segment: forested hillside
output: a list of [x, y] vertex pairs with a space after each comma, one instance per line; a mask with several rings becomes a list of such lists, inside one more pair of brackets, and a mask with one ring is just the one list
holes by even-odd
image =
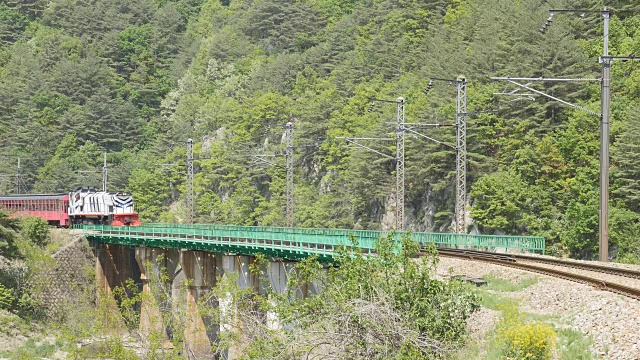
[[[64, 192], [80, 185], [100, 186], [103, 148], [108, 151], [109, 191], [132, 191], [143, 220], [185, 221], [186, 139], [195, 139], [197, 221], [249, 225], [284, 225], [284, 171], [279, 167], [262, 165], [246, 154], [284, 154], [283, 125], [291, 120], [295, 126], [295, 224], [304, 227], [384, 228], [393, 223], [394, 163], [375, 154], [347, 149], [340, 136], [393, 137], [394, 108], [380, 103], [369, 113], [370, 98], [393, 99], [405, 97], [407, 122], [455, 122], [455, 88], [439, 82], [426, 95], [423, 91], [430, 77], [455, 78], [463, 73], [469, 82], [469, 112], [490, 111], [468, 118], [468, 162], [472, 231], [546, 236], [550, 251], [588, 258], [597, 253], [599, 118], [542, 98], [514, 100], [493, 94], [505, 90], [505, 83], [491, 82], [489, 76], [600, 77], [597, 59], [602, 50], [602, 18], [596, 15], [584, 17], [557, 16], [545, 35], [538, 30], [552, 8], [602, 8], [605, 4], [615, 13], [611, 23], [610, 54], [624, 56], [640, 51], [640, 7], [635, 0], [584, 1], [491, 0], [4, 0], [0, 7], [0, 193], [14, 193], [18, 154], [28, 193]], [[625, 261], [640, 260], [640, 118], [639, 111], [640, 68], [630, 62], [613, 65], [611, 238], [613, 254]], [[451, 231], [455, 196], [455, 150], [419, 138], [408, 137], [406, 159], [406, 199], [409, 228], [418, 231]], [[599, 112], [599, 83], [546, 84], [541, 90]], [[455, 129], [444, 127], [424, 131], [430, 136], [454, 144]], [[393, 154], [393, 142], [376, 144], [378, 150]], [[273, 157], [273, 162], [284, 164], [284, 157]]]

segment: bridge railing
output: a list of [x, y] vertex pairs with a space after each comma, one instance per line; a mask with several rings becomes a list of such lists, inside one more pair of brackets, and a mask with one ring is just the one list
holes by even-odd
[[[229, 239], [241, 239], [263, 249], [276, 249], [285, 241], [288, 248], [298, 251], [315, 253], [331, 251], [340, 245], [351, 246], [350, 238], [353, 237], [358, 240], [358, 246], [368, 251], [374, 250], [376, 240], [381, 237], [392, 235], [397, 242], [405, 234], [389, 231], [336, 229], [318, 228], [297, 228], [262, 226], [246, 226], [211, 224], [171, 224], [147, 223], [137, 227], [114, 227], [99, 225], [78, 225], [74, 227], [90, 231], [97, 231], [114, 236], [127, 236], [134, 233], [137, 238], [166, 238], [172, 241], [191, 241], [195, 239], [224, 242], [229, 246], [239, 246], [237, 242], [233, 245]], [[469, 247], [493, 249], [513, 249], [523, 252], [544, 252], [545, 246], [544, 237], [524, 236], [490, 235], [460, 234], [416, 232], [405, 233], [414, 240], [424, 245], [431, 244], [442, 247]]]

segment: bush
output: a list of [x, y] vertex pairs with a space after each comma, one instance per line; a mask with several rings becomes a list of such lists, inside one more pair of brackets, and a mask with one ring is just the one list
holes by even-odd
[[12, 290], [0, 284], [0, 309], [9, 310], [11, 310], [16, 300], [13, 294]]
[[497, 333], [498, 339], [504, 347], [503, 356], [508, 359], [546, 360], [551, 358], [557, 335], [551, 326], [535, 322], [526, 323], [522, 314], [518, 312], [517, 307], [512, 304], [504, 308], [502, 317], [497, 329]]
[[47, 245], [49, 238], [49, 229], [47, 221], [39, 217], [26, 216], [21, 219], [21, 233], [24, 238], [25, 239], [38, 246], [43, 247]]
[[[418, 259], [413, 258], [420, 247], [407, 236], [398, 241], [391, 236], [377, 239], [375, 257], [364, 255], [355, 238], [351, 239], [353, 246], [336, 249], [336, 266], [325, 267], [313, 257], [293, 265], [285, 290], [267, 285], [266, 294], [251, 294], [252, 289], [242, 290], [237, 287], [235, 280], [228, 284], [221, 280], [213, 292], [217, 297], [213, 302], [234, 301], [234, 319], [225, 320], [227, 324], [236, 321], [242, 324], [242, 336], [228, 336], [231, 345], [244, 347], [248, 358], [259, 359], [281, 357], [283, 348], [290, 349], [292, 358], [316, 357], [327, 352], [344, 359], [444, 359], [450, 350], [462, 344], [466, 335], [466, 321], [478, 305], [478, 299], [459, 281], [442, 282], [433, 278], [432, 273], [438, 260], [435, 248], [426, 249], [430, 253]], [[250, 271], [264, 278], [264, 284], [270, 284], [267, 259], [258, 255]], [[277, 314], [280, 326], [266, 324], [260, 312]], [[301, 296], [305, 291], [320, 284], [322, 290], [315, 295]]]

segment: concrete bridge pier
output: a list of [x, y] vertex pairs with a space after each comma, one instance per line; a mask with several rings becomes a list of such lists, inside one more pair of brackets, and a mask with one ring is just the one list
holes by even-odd
[[[175, 272], [179, 262], [180, 255], [178, 250], [174, 249], [169, 249], [145, 247], [138, 247], [135, 254], [137, 263], [141, 272], [140, 276], [142, 283], [142, 291], [143, 293], [140, 310], [140, 332], [150, 341], [157, 341], [161, 343], [165, 346], [169, 346], [169, 336], [167, 330], [167, 324], [163, 317], [171, 316], [171, 314], [162, 314], [160, 310], [160, 306], [170, 302], [172, 293], [171, 284], [175, 276]], [[152, 289], [153, 286], [157, 287]]]
[[218, 326], [212, 323], [210, 315], [206, 315], [200, 307], [203, 305], [215, 307], [217, 304], [206, 301], [207, 294], [215, 284], [215, 281], [218, 274], [220, 256], [209, 252], [199, 251], [183, 250], [181, 253], [181, 264], [188, 283], [187, 298], [187, 316], [184, 337], [185, 335], [186, 350], [190, 358], [194, 358], [199, 359], [208, 357], [211, 354], [213, 343], [217, 340]]
[[[249, 256], [226, 254], [222, 256], [222, 266], [223, 278], [228, 279], [232, 274], [236, 274], [237, 278], [234, 278], [239, 289], [250, 289], [257, 291], [259, 287], [259, 276], [250, 272], [249, 268], [250, 264], [254, 261], [255, 257]], [[220, 312], [220, 331], [222, 336], [227, 335], [235, 338], [235, 340], [239, 340], [243, 337], [242, 330], [242, 324], [236, 313], [236, 305], [232, 303], [232, 294], [228, 293], [220, 300], [219, 306]], [[240, 358], [243, 349], [241, 345], [229, 347], [223, 354], [223, 358], [227, 360], [232, 360]], [[234, 341], [235, 344], [242, 344], [244, 341]]]
[[303, 292], [303, 296], [306, 298], [310, 296], [315, 295], [321, 293], [324, 286], [323, 279], [328, 278], [329, 271], [329, 267], [325, 264], [322, 269], [319, 269], [319, 278], [310, 282], [309, 284], [306, 284], [302, 290]]
[[[287, 290], [287, 283], [290, 276], [296, 276], [295, 261], [276, 260], [278, 261], [269, 261], [263, 271], [266, 275], [267, 284], [261, 284], [260, 288], [260, 292], [265, 293], [269, 285], [275, 294], [284, 294]], [[274, 330], [280, 329], [282, 325], [277, 313], [269, 310], [266, 315], [266, 324], [267, 328]], [[304, 297], [304, 292], [301, 286], [294, 291], [294, 296], [299, 297]]]
[[128, 246], [112, 244], [99, 244], [93, 249], [96, 260], [97, 304], [103, 311], [103, 324], [106, 328], [108, 332], [114, 335], [122, 335], [127, 333], [127, 331], [124, 320], [120, 314], [118, 308], [118, 299], [114, 298], [114, 289], [117, 287], [126, 288], [126, 279], [133, 279], [136, 283], [139, 278], [139, 269], [136, 262], [134, 249]]

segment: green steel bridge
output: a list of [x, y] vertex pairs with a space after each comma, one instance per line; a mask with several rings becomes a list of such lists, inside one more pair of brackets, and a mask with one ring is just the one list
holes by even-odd
[[[168, 248], [230, 253], [241, 255], [254, 255], [260, 253], [270, 256], [293, 260], [299, 260], [316, 254], [320, 260], [331, 261], [335, 250], [340, 246], [353, 247], [352, 239], [357, 239], [357, 245], [366, 254], [375, 253], [375, 241], [382, 236], [393, 236], [396, 241], [400, 240], [405, 233], [386, 231], [333, 229], [221, 225], [215, 224], [149, 224], [133, 227], [116, 227], [105, 225], [75, 225], [73, 229], [79, 229], [94, 244], [116, 244], [136, 247], [140, 246], [162, 248]], [[546, 240], [542, 237], [459, 234], [415, 232], [406, 232], [413, 240], [423, 245], [434, 244], [438, 247], [457, 248], [515, 249], [520, 252], [544, 252]]]

